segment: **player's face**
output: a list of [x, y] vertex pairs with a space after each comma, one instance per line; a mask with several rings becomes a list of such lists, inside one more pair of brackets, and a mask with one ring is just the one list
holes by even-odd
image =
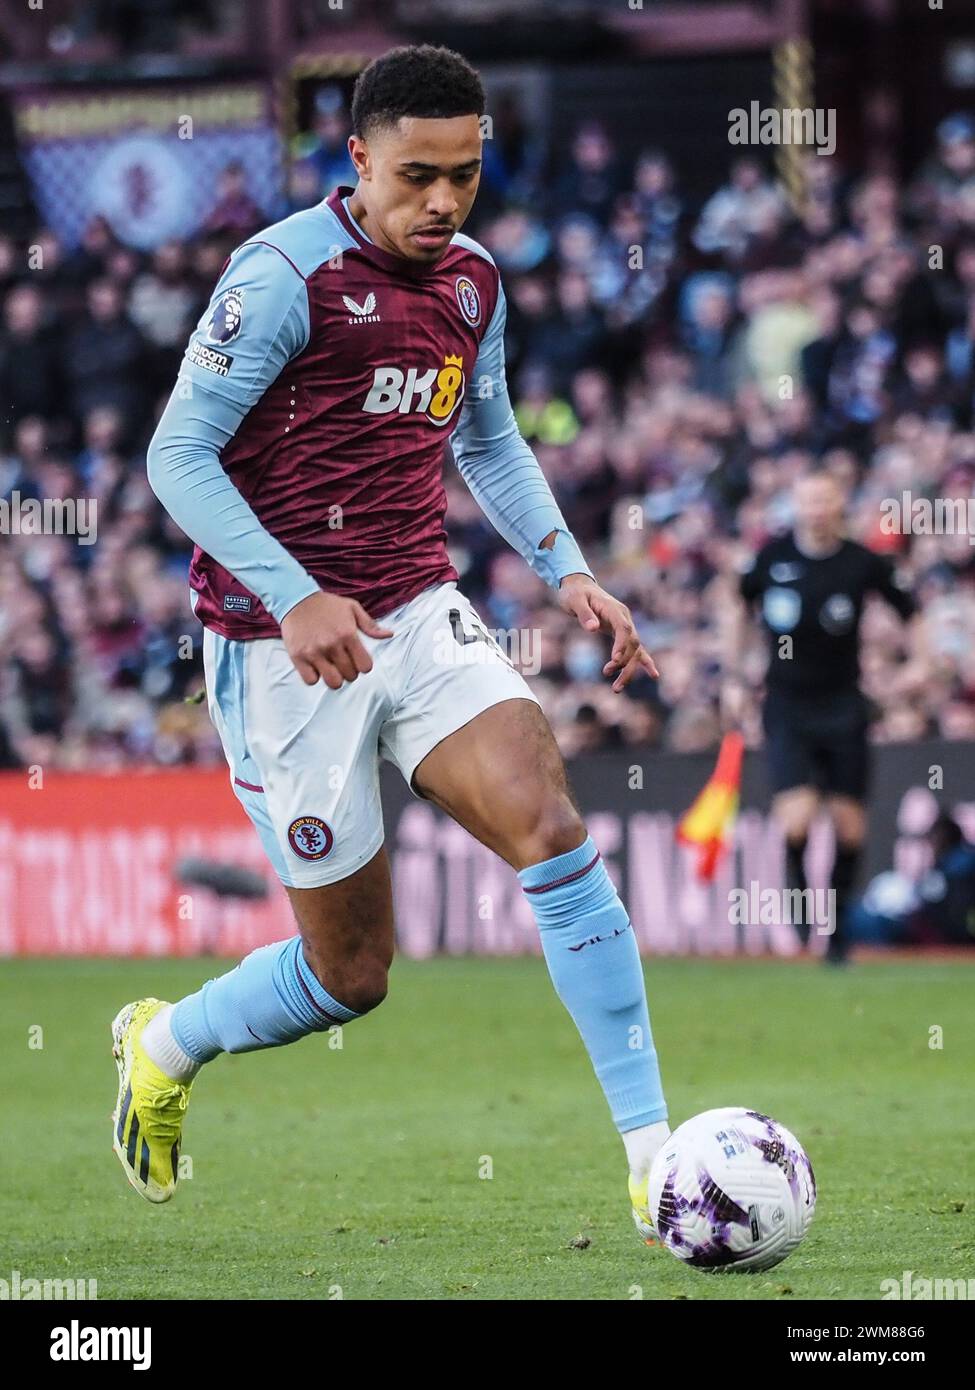
[[836, 538], [841, 534], [844, 512], [844, 493], [835, 480], [827, 478], [805, 478], [797, 484], [795, 492], [795, 514], [798, 527], [819, 539]]
[[360, 180], [351, 207], [368, 235], [384, 249], [408, 258], [433, 263], [439, 259], [468, 216], [479, 184], [481, 161], [481, 137], [478, 117], [473, 114], [443, 119], [402, 117], [396, 125], [380, 128], [366, 140], [352, 135], [348, 146]]

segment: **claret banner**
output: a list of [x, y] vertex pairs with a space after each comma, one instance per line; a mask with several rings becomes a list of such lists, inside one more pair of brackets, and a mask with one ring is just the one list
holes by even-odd
[[[240, 955], [295, 931], [288, 902], [221, 768], [96, 775], [0, 773], [0, 955]], [[709, 884], [698, 879], [693, 850], [677, 842], [675, 827], [711, 772], [713, 756], [640, 755], [634, 750], [572, 761], [570, 773], [589, 828], [626, 902], [644, 954], [794, 955], [797, 935], [786, 915], [766, 909], [768, 896], [780, 897], [784, 878], [781, 830], [768, 814], [762, 757], [745, 756], [741, 806], [732, 847]], [[537, 933], [514, 871], [427, 803], [414, 797], [391, 770], [384, 778], [386, 844], [393, 865], [399, 950], [414, 959], [447, 954], [500, 955], [538, 953]], [[927, 869], [923, 835], [938, 808], [952, 811], [970, 838], [975, 838], [975, 744], [933, 742], [876, 749], [875, 788], [865, 877], [892, 871], [914, 881]], [[811, 840], [810, 889], [828, 919], [829, 830], [821, 824]], [[948, 801], [931, 786], [947, 762], [957, 785], [973, 788], [969, 801]], [[207, 867], [210, 877], [188, 874], [187, 862]], [[249, 884], [248, 897], [235, 892], [235, 875]]]
[[273, 123], [270, 87], [262, 82], [214, 83], [158, 83], [143, 87], [101, 86], [20, 88], [11, 93], [18, 140], [37, 204], [46, 222], [68, 246], [75, 246], [93, 217], [104, 216], [122, 243], [148, 250], [171, 238], [187, 238], [205, 228], [216, 198], [221, 174], [232, 164], [244, 169], [248, 194], [269, 222], [282, 213], [283, 167], [281, 140]]

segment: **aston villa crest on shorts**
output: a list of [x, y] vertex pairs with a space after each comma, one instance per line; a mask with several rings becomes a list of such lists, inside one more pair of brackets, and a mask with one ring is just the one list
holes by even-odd
[[308, 861], [316, 861], [325, 858], [331, 850], [334, 842], [332, 831], [324, 821], [314, 816], [303, 816], [294, 820], [288, 829], [288, 840], [294, 852], [301, 858]]

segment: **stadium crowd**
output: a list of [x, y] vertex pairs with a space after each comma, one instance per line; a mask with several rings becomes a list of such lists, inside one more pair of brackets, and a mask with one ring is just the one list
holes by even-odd
[[[511, 102], [500, 105], [471, 232], [485, 242], [502, 270], [508, 303], [508, 375], [519, 421], [600, 581], [629, 604], [662, 673], [616, 696], [600, 673], [606, 648], [555, 607], [548, 591], [491, 529], [453, 469], [448, 472], [450, 554], [486, 623], [530, 672], [566, 754], [617, 745], [703, 751], [717, 743], [722, 725], [721, 648], [738, 572], [749, 553], [790, 522], [790, 483], [810, 467], [827, 467], [849, 487], [849, 534], [897, 559], [921, 600], [921, 622], [909, 632], [881, 605], [868, 612], [863, 652], [864, 687], [876, 706], [876, 739], [975, 738], [975, 551], [967, 535], [894, 534], [883, 527], [883, 499], [975, 496], [975, 122], [961, 114], [941, 123], [928, 162], [902, 187], [889, 174], [853, 175], [830, 158], [809, 155], [803, 207], [794, 212], [766, 164], [747, 152], [731, 160], [727, 182], [700, 206], [691, 205], [666, 153], [648, 148], [627, 168], [609, 132], [593, 124], [577, 130], [554, 170]], [[220, 761], [219, 742], [202, 705], [201, 633], [187, 602], [188, 542], [163, 512], [146, 483], [145, 449], [178, 370], [183, 348], [231, 247], [271, 218], [248, 197], [246, 170], [230, 168], [196, 237], [142, 254], [118, 242], [104, 219], [94, 218], [76, 249], [39, 228], [27, 249], [0, 235], [0, 499], [93, 498], [98, 503], [96, 544], [68, 536], [0, 534], [0, 766], [111, 767], [122, 763]], [[351, 176], [344, 154], [345, 111], [326, 88], [292, 167], [290, 208], [308, 205]], [[757, 744], [764, 649], [757, 630], [745, 661], [750, 690], [743, 726]]]

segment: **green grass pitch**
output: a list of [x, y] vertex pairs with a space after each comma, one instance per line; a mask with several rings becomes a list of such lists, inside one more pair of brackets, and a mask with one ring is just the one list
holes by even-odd
[[110, 1054], [109, 1023], [120, 1004], [148, 993], [175, 1000], [223, 967], [207, 961], [8, 961], [3, 965], [0, 1040], [4, 1086], [0, 1221], [0, 1277], [98, 1279], [98, 1298], [467, 1299], [878, 1299], [885, 1277], [975, 1277], [972, 1174], [973, 976], [967, 965], [914, 962], [856, 965], [844, 971], [769, 962], [648, 961], [645, 975], [673, 1124], [711, 1106], [742, 1104], [770, 1113], [796, 1132], [810, 1153], [820, 1189], [817, 1213], [807, 1240], [788, 1261], [764, 1275], [709, 1275], [684, 1268], [664, 1250], [642, 1247], [630, 1225], [623, 1153], [582, 1047], [538, 960], [446, 960], [395, 965], [390, 998], [374, 1015], [345, 1029], [341, 1051], [320, 1035], [289, 1048], [217, 1060], [196, 1082], [183, 1141], [193, 1169], [168, 1206], [153, 1209], [129, 1189], [109, 1146], [116, 1073]]

